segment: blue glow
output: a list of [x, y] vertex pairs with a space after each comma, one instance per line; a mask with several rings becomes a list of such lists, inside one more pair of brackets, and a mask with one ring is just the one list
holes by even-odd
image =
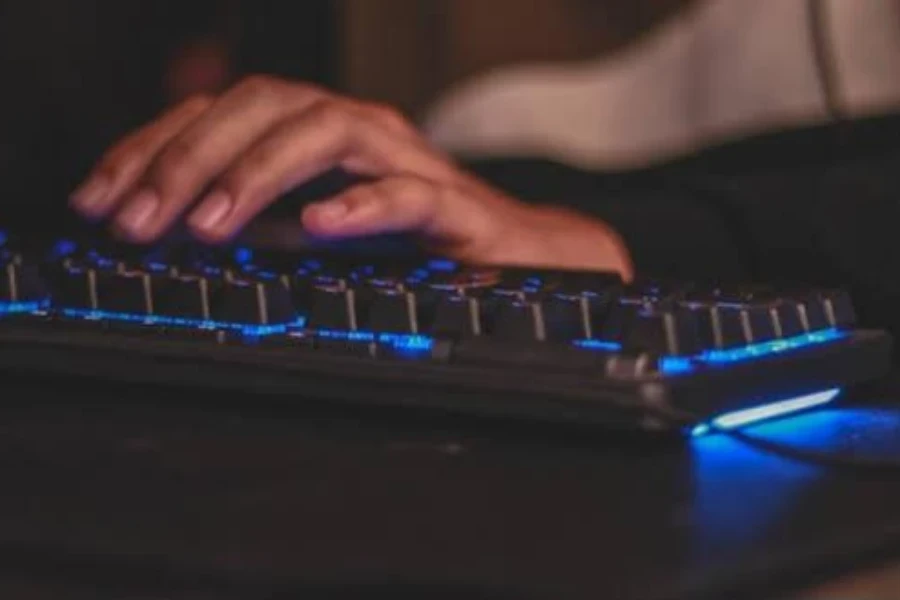
[[451, 272], [457, 270], [457, 264], [453, 261], [442, 259], [436, 259], [428, 262], [428, 268], [434, 271]]
[[25, 314], [38, 312], [46, 308], [46, 302], [5, 302], [0, 304], [0, 316], [14, 314]]
[[709, 350], [697, 356], [689, 357], [664, 356], [659, 360], [659, 369], [663, 374], [672, 375], [692, 372], [701, 363], [711, 366], [718, 366], [755, 360], [773, 355], [837, 341], [846, 337], [847, 333], [834, 329], [827, 329], [788, 338], [723, 350]]
[[70, 240], [60, 240], [55, 244], [51, 253], [52, 257], [57, 259], [69, 256], [77, 250], [77, 244]]
[[155, 272], [164, 272], [169, 268], [165, 264], [157, 262], [150, 262], [145, 265], [148, 270]]
[[314, 334], [322, 339], [339, 340], [362, 343], [376, 343], [390, 346], [397, 350], [412, 353], [425, 353], [430, 352], [434, 344], [434, 340], [430, 337], [417, 334], [377, 333], [366, 331], [318, 330]]
[[692, 429], [691, 435], [696, 437], [704, 435], [712, 431], [725, 429], [726, 430], [737, 428], [821, 406], [834, 401], [840, 393], [841, 389], [831, 389], [783, 400], [763, 404], [753, 407], [720, 415], [712, 419], [712, 427], [707, 424], [699, 424]]
[[714, 364], [739, 362], [763, 357], [768, 355], [777, 354], [810, 346], [818, 345], [839, 340], [846, 337], [846, 333], [833, 329], [826, 329], [797, 336], [725, 350], [711, 350], [704, 353], [697, 358], [701, 361]]
[[590, 339], [580, 340], [574, 342], [575, 346], [587, 349], [617, 352], [622, 350], [622, 346], [619, 343]]
[[669, 356], [664, 356], [659, 361], [659, 368], [662, 373], [669, 375], [691, 372], [695, 366], [691, 358], [687, 357]]
[[237, 264], [242, 265], [246, 265], [250, 263], [253, 259], [253, 252], [248, 248], [242, 248], [244, 247], [235, 249], [234, 254], [234, 259]]
[[0, 245], [5, 245], [8, 240], [8, 235], [5, 231], [1, 230], [0, 231]]
[[101, 320], [132, 323], [153, 326], [185, 328], [193, 328], [205, 330], [224, 330], [239, 331], [245, 335], [260, 336], [284, 333], [293, 328], [302, 328], [305, 324], [305, 319], [301, 318], [291, 323], [273, 324], [267, 325], [245, 324], [208, 320], [125, 313], [76, 309], [62, 309], [61, 313], [67, 317], [88, 320]]

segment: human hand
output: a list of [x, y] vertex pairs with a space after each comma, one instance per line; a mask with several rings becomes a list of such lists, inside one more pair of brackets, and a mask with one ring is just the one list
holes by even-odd
[[186, 101], [113, 146], [70, 200], [74, 208], [90, 219], [110, 218], [113, 230], [124, 239], [141, 244], [154, 241], [184, 216], [193, 235], [208, 243], [221, 243], [233, 237], [267, 206], [289, 190], [336, 167], [365, 176], [368, 182], [355, 185], [337, 196], [305, 207], [302, 217], [303, 228], [313, 237], [335, 239], [405, 232], [414, 233], [426, 249], [451, 258], [474, 263], [589, 268], [616, 271], [628, 280], [633, 275], [628, 253], [614, 232], [602, 223], [565, 210], [529, 205], [515, 200], [466, 173], [428, 143], [401, 115], [389, 108], [344, 97], [310, 85], [257, 76], [248, 78], [217, 98], [201, 97]]

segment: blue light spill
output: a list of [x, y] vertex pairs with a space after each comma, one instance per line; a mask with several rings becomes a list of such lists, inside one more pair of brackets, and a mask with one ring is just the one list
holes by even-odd
[[314, 335], [324, 339], [337, 340], [360, 343], [376, 343], [389, 346], [401, 353], [411, 355], [425, 354], [430, 353], [435, 342], [432, 337], [416, 334], [378, 333], [363, 331], [317, 330]]
[[[673, 375], [689, 373], [701, 365], [718, 366], [758, 359], [763, 357], [836, 341], [846, 337], [847, 333], [834, 329], [828, 329], [789, 338], [725, 350], [711, 350], [692, 357], [663, 356], [658, 363], [663, 375]], [[173, 317], [75, 309], [61, 309], [61, 313], [66, 317], [83, 319], [115, 321], [169, 327], [236, 330], [251, 336], [271, 335], [303, 328], [307, 322], [304, 316], [291, 323], [259, 325]], [[316, 331], [317, 335], [324, 338], [363, 342], [376, 342], [389, 345], [398, 350], [426, 353], [433, 347], [434, 340], [426, 335], [339, 331]], [[47, 302], [19, 302], [15, 303], [0, 303], [0, 315], [25, 314], [47, 310]], [[610, 352], [619, 352], [623, 349], [620, 343], [593, 339], [573, 341], [574, 346], [590, 350]]]
[[708, 424], [699, 424], [692, 429], [691, 435], [695, 437], [702, 436], [712, 431], [724, 429], [728, 430], [737, 428], [821, 406], [834, 401], [840, 393], [841, 389], [829, 389], [788, 399], [765, 403], [754, 407], [720, 415], [712, 419], [712, 427]]
[[8, 235], [5, 231], [1, 230], [0, 231], [0, 245], [4, 245], [8, 240]]
[[62, 309], [61, 312], [65, 317], [89, 320], [101, 320], [132, 323], [142, 325], [184, 328], [193, 328], [205, 330], [226, 330], [237, 331], [250, 336], [260, 336], [284, 333], [293, 328], [302, 328], [305, 324], [305, 319], [301, 318], [294, 322], [290, 323], [263, 325], [245, 324], [208, 320], [124, 313], [75, 309]]
[[711, 350], [702, 354], [698, 359], [705, 362], [715, 364], [738, 362], [762, 357], [767, 355], [776, 354], [805, 347], [836, 341], [846, 337], [846, 333], [835, 329], [826, 329], [784, 339], [754, 344], [737, 348], [724, 350]]
[[38, 312], [46, 308], [46, 302], [41, 302], [36, 301], [32, 302], [11, 302], [0, 303], [0, 316], [18, 314], [25, 314]]
[[457, 269], [457, 264], [453, 261], [442, 259], [435, 259], [428, 262], [428, 268], [434, 271], [451, 272]]
[[622, 347], [621, 344], [606, 341], [591, 339], [584, 340], [578, 340], [574, 342], [575, 346], [587, 349], [607, 351], [616, 352], [621, 351]]
[[246, 265], [250, 263], [253, 259], [253, 252], [249, 248], [245, 248], [241, 247], [234, 250], [234, 259], [237, 264], [242, 265]]
[[697, 356], [691, 357], [664, 356], [659, 361], [660, 370], [663, 374], [670, 375], [692, 372], [701, 363], [713, 366], [717, 366], [750, 361], [773, 355], [828, 343], [840, 340], [846, 337], [846, 333], [836, 329], [827, 329], [782, 339], [723, 350], [709, 350]]
[[75, 252], [78, 246], [74, 241], [68, 240], [60, 240], [54, 245], [51, 256], [58, 259], [69, 256]]

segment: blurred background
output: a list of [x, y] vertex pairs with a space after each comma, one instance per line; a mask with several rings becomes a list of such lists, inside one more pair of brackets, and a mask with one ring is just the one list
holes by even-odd
[[[377, 0], [200, 0], [124, 2], [113, 0], [0, 0], [0, 173], [4, 186], [3, 220], [65, 209], [65, 197], [109, 143], [191, 93], [221, 91], [247, 73], [265, 73], [315, 82], [348, 94], [396, 105], [451, 150], [486, 149], [497, 154], [541, 155], [592, 172], [630, 170], [685, 154], [709, 131], [726, 133], [713, 141], [793, 124], [816, 124], [831, 117], [821, 60], [835, 56], [817, 56], [812, 7], [831, 6], [831, 21], [817, 24], [839, 51], [846, 105], [868, 114], [890, 113], [900, 104], [900, 0]], [[539, 65], [556, 65], [557, 71], [542, 73]], [[760, 124], [756, 129], [741, 129], [743, 121]]]
[[190, 93], [220, 91], [246, 73], [266, 73], [316, 82], [343, 92], [396, 105], [418, 120], [444, 89], [475, 74], [518, 62], [582, 60], [624, 45], [682, 6], [691, 4], [690, 0], [634, 0], [603, 2], [588, 0], [432, 0], [307, 0], [299, 1], [201, 0], [126, 2], [111, 0], [0, 0], [0, 171], [7, 190], [4, 212], [27, 210], [36, 203], [65, 195], [109, 143]]

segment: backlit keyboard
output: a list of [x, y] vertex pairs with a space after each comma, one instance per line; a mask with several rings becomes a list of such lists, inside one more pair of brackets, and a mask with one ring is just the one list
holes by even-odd
[[357, 258], [265, 254], [242, 248], [213, 250], [186, 246], [143, 252], [93, 248], [63, 240], [46, 249], [25, 251], [0, 237], [0, 368], [47, 374], [87, 376], [210, 390], [226, 388], [282, 397], [293, 403], [334, 402], [424, 407], [462, 413], [647, 428], [705, 431], [711, 422], [723, 428], [829, 402], [845, 387], [877, 378], [889, 368], [891, 341], [885, 332], [857, 329], [852, 300], [842, 290], [672, 284], [658, 281], [627, 284], [609, 273], [515, 268], [466, 267], [443, 259], [369, 261]]

